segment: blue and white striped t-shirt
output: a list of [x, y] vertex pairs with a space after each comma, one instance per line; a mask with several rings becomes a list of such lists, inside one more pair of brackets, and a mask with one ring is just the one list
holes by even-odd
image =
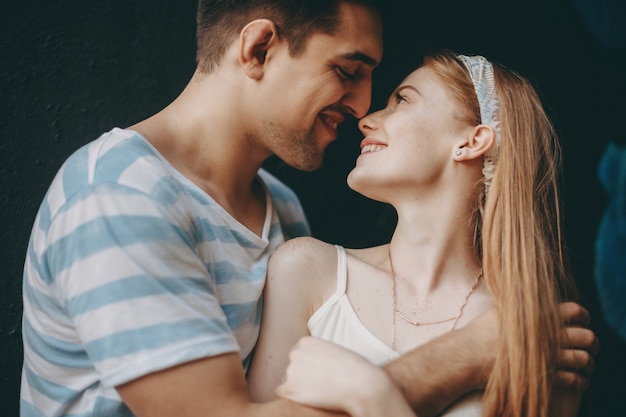
[[245, 366], [256, 341], [260, 322], [260, 300], [269, 256], [285, 239], [310, 233], [299, 201], [293, 192], [263, 169], [258, 174], [267, 196], [267, 216], [261, 238], [244, 227], [210, 197], [171, 166], [145, 139], [135, 132], [116, 128], [74, 153], [65, 163], [52, 183], [38, 213], [32, 232], [25, 264], [23, 289], [24, 301], [23, 329], [24, 351], [21, 397], [21, 416], [109, 416], [132, 415], [121, 401], [114, 387], [152, 372], [200, 358], [228, 352], [239, 352]]

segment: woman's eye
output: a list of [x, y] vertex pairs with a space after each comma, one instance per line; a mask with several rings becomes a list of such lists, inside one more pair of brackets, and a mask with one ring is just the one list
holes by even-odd
[[406, 98], [398, 93], [394, 93], [395, 101], [397, 104], [404, 102], [407, 102]]

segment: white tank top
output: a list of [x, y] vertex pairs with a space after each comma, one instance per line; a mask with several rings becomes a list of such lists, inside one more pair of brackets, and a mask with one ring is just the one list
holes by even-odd
[[[351, 304], [346, 293], [347, 277], [347, 269], [346, 254], [343, 246], [335, 245], [338, 253], [337, 280], [337, 290], [310, 318], [307, 325], [311, 335], [337, 344], [353, 351], [366, 358], [376, 365], [382, 365], [401, 356], [370, 332], [359, 318]], [[480, 417], [482, 410], [482, 393], [473, 393], [462, 398], [445, 411], [441, 416], [452, 417]]]

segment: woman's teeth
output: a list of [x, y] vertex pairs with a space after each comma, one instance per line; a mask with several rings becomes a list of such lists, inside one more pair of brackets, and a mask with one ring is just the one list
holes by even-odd
[[386, 147], [384, 145], [372, 144], [368, 144], [361, 149], [361, 154], [363, 154], [369, 152], [373, 152], [378, 151]]

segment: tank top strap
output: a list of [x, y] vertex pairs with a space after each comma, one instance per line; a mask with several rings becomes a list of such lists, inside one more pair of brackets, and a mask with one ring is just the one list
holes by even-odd
[[342, 295], [346, 292], [347, 278], [347, 259], [345, 249], [344, 247], [339, 245], [335, 245], [337, 252], [337, 286], [336, 295]]

